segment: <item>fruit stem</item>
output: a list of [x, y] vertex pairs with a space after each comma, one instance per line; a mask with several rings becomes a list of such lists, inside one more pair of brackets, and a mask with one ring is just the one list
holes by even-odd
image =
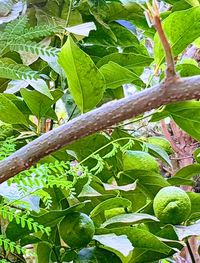
[[188, 251], [190, 255], [192, 263], [195, 263], [196, 262], [194, 257], [193, 252], [189, 243], [189, 241], [187, 238], [186, 242], [186, 246], [187, 244]]

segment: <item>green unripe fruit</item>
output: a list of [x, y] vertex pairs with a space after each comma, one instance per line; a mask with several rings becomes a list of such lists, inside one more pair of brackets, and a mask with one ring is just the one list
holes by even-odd
[[85, 247], [92, 239], [95, 232], [95, 227], [93, 221], [86, 214], [77, 212], [72, 212], [74, 213], [67, 214], [63, 220], [61, 222], [59, 227], [60, 235], [63, 240], [66, 244], [72, 248], [78, 248]]
[[158, 171], [159, 169], [158, 163], [157, 162], [154, 157], [153, 157], [149, 154], [145, 152], [139, 151], [133, 151], [129, 150], [128, 152], [127, 150], [123, 157], [123, 167], [124, 171], [131, 170], [135, 170], [154, 171]]
[[191, 202], [186, 192], [177, 187], [171, 186], [163, 188], [157, 193], [157, 194], [154, 199], [153, 204], [154, 213], [159, 220], [164, 223], [175, 224], [180, 224], [185, 221], [188, 217], [191, 211]]

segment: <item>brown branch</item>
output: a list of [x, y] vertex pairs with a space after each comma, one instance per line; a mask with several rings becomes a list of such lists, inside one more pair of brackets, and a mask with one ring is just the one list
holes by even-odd
[[146, 89], [131, 96], [115, 101], [110, 102], [105, 104], [101, 107], [80, 116], [57, 128], [46, 133], [41, 136], [15, 152], [15, 153], [0, 162], [0, 183], [4, 182], [18, 173], [30, 167], [42, 158], [72, 142], [88, 135], [107, 128], [115, 124], [148, 111], [170, 103], [192, 99], [200, 99], [200, 75], [188, 78], [178, 79], [173, 82], [169, 83], [166, 90], [166, 84], [160, 84], [148, 89]]

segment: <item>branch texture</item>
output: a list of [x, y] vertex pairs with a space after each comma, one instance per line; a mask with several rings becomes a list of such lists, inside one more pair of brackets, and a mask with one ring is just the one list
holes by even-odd
[[42, 158], [81, 138], [107, 128], [120, 122], [148, 111], [170, 103], [187, 100], [200, 98], [200, 75], [188, 78], [176, 79], [172, 82], [167, 84], [163, 83], [137, 93], [129, 97], [107, 103], [100, 107], [94, 110], [82, 115], [55, 129], [41, 136], [15, 152], [15, 153], [0, 162], [0, 184], [22, 171], [29, 168], [36, 163]]

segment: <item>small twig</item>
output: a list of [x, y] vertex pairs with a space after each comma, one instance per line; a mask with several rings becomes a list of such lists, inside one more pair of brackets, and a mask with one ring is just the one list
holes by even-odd
[[152, 7], [148, 2], [148, 15], [150, 20], [152, 24], [155, 28], [158, 33], [160, 39], [164, 49], [165, 53], [167, 66], [166, 73], [166, 80], [169, 81], [174, 80], [176, 76], [177, 77], [174, 64], [174, 61], [170, 45], [165, 34], [162, 26], [158, 4], [156, 0], [153, 0], [153, 2]]

